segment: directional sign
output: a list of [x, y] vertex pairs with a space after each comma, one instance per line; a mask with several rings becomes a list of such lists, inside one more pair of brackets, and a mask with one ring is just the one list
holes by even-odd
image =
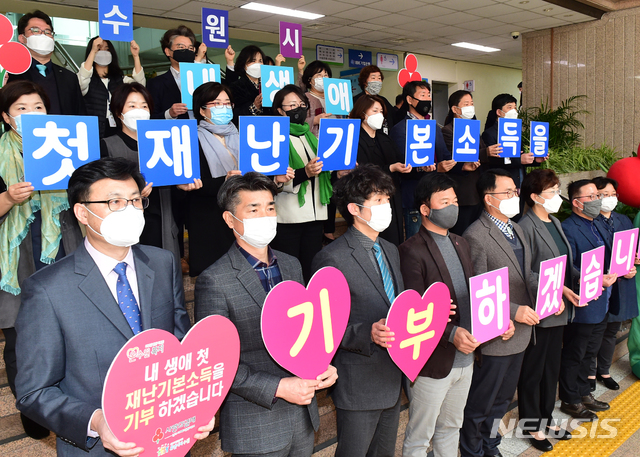
[[376, 57], [377, 65], [380, 69], [387, 70], [398, 70], [398, 55], [395, 54], [377, 53], [377, 59]]
[[316, 59], [323, 62], [331, 64], [337, 64], [344, 65], [344, 50], [342, 47], [338, 47], [323, 45], [316, 45]]
[[372, 52], [368, 51], [349, 49], [349, 67], [360, 67], [362, 68], [367, 66], [372, 65]]

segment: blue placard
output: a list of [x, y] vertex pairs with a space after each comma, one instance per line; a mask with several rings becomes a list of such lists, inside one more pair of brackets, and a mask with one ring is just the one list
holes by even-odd
[[480, 120], [454, 118], [453, 147], [453, 160], [460, 162], [477, 162], [479, 158], [480, 130]]
[[24, 182], [31, 182], [35, 190], [56, 190], [67, 189], [69, 177], [80, 166], [100, 158], [99, 147], [99, 134], [97, 117], [91, 116], [35, 115], [26, 114], [21, 116], [22, 124], [22, 135], [24, 166]]
[[261, 89], [263, 97], [262, 106], [267, 107], [271, 107], [276, 93], [285, 86], [289, 84], [295, 84], [293, 68], [289, 67], [283, 67], [263, 65], [261, 67]]
[[208, 8], [202, 8], [201, 20], [202, 26], [202, 38], [203, 42], [207, 47], [222, 48], [226, 48], [229, 44], [229, 36], [228, 32], [229, 22], [229, 12], [225, 10], [221, 10]]
[[182, 103], [186, 104], [188, 109], [192, 109], [192, 95], [196, 88], [205, 83], [210, 82], [221, 82], [220, 65], [216, 64], [184, 63], [180, 63], [180, 72], [181, 94]]
[[325, 104], [325, 111], [330, 114], [348, 115], [353, 107], [353, 100], [350, 80], [334, 78], [324, 78]]
[[199, 152], [196, 120], [137, 120], [138, 148], [140, 170], [148, 183], [152, 182], [154, 187], [161, 186], [193, 183], [196, 178], [200, 178]]
[[500, 143], [502, 150], [499, 157], [510, 158], [520, 157], [521, 153], [521, 143], [522, 123], [522, 119], [514, 119], [498, 118], [498, 143]]
[[330, 119], [324, 118], [320, 119], [319, 130], [319, 135], [317, 155], [323, 163], [322, 171], [327, 171], [353, 169], [356, 164], [361, 120], [357, 119]]
[[353, 49], [349, 49], [349, 67], [357, 67], [362, 68], [367, 66], [372, 65], [372, 52], [370, 51], [357, 50]]
[[437, 124], [435, 120], [425, 120], [409, 119], [406, 123], [405, 166], [421, 167], [435, 165], [435, 150], [436, 132]]
[[549, 153], [549, 122], [544, 122], [532, 121], [530, 124], [530, 150], [534, 155], [536, 157], [547, 157]]
[[239, 169], [243, 173], [254, 171], [267, 175], [281, 175], [286, 174], [289, 163], [289, 118], [285, 116], [239, 116], [239, 134], [240, 138], [239, 153]]
[[133, 40], [133, 0], [99, 0], [99, 36], [105, 40], [129, 42]]

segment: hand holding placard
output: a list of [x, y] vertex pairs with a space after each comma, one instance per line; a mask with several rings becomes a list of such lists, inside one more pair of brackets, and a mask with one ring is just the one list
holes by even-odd
[[602, 294], [605, 250], [604, 246], [599, 247], [581, 254], [580, 294], [579, 306], [584, 306], [589, 302], [596, 299]]
[[536, 312], [540, 319], [542, 319], [556, 313], [560, 310], [562, 303], [567, 256], [563, 255], [556, 258], [546, 260], [540, 263], [540, 272], [537, 293], [536, 308]]
[[634, 264], [638, 239], [639, 228], [637, 228], [615, 232], [614, 235], [612, 247], [611, 263], [609, 273], [612, 274], [618, 274], [618, 276], [624, 276], [630, 271]]
[[509, 282], [508, 267], [502, 268], [469, 278], [470, 286], [470, 296], [472, 319], [472, 333], [478, 342], [483, 343], [503, 334], [509, 330], [510, 318]]

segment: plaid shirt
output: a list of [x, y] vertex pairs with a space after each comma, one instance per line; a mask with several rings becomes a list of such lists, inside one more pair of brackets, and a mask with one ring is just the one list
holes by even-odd
[[[249, 110], [252, 115], [261, 115], [263, 111], [262, 108], [258, 108], [255, 104], [256, 103], [252, 103], [249, 107]], [[260, 83], [257, 83], [251, 80], [250, 80], [253, 84], [256, 89], [261, 90], [261, 86]]]
[[508, 239], [513, 240], [514, 238], [514, 232], [512, 223], [509, 218], [506, 223], [496, 218], [490, 214], [485, 210], [485, 214], [499, 229]]
[[251, 265], [256, 272], [266, 293], [267, 293], [276, 285], [282, 281], [282, 276], [277, 261], [277, 259], [273, 251], [269, 246], [268, 251], [268, 264], [261, 261], [250, 254], [236, 243], [238, 249]]

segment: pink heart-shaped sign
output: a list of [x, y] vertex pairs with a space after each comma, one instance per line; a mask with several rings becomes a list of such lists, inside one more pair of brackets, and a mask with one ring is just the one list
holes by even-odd
[[444, 332], [449, 319], [451, 298], [449, 290], [444, 283], [436, 282], [429, 287], [422, 297], [414, 290], [407, 290], [401, 293], [394, 301], [388, 313], [386, 324], [395, 334], [395, 339], [388, 351], [391, 358], [410, 380], [414, 381], [432, 354], [439, 342]]
[[270, 291], [264, 303], [261, 319], [262, 336], [266, 347], [273, 359], [284, 368], [302, 379], [315, 379], [327, 369], [342, 340], [350, 314], [350, 292], [345, 276], [335, 267], [325, 267], [316, 272], [311, 279], [307, 288], [294, 281], [281, 282]]
[[198, 428], [209, 423], [224, 400], [233, 382], [239, 364], [240, 344], [237, 329], [230, 320], [222, 316], [213, 315], [206, 318], [194, 325], [181, 342], [171, 333], [160, 329], [148, 329], [131, 338], [119, 352], [112, 363], [106, 378], [102, 399], [103, 412], [110, 429], [121, 442], [132, 442], [141, 447], [150, 455], [184, 456], [195, 443], [194, 437]]

